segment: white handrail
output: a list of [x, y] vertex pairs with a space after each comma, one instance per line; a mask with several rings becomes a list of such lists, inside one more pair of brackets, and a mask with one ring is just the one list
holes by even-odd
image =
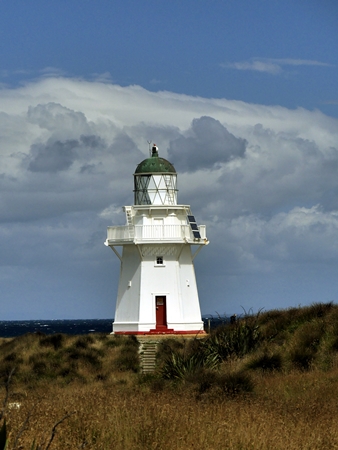
[[[177, 224], [173, 225], [146, 225], [124, 226], [118, 226], [108, 227], [107, 232], [107, 240], [126, 241], [131, 241], [135, 239], [139, 241], [146, 240], [195, 240], [190, 226]], [[200, 234], [202, 239], [206, 239], [206, 226], [202, 224], [199, 228]]]

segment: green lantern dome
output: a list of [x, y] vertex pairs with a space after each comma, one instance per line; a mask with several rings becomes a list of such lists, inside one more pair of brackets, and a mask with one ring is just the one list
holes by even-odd
[[176, 174], [176, 171], [174, 167], [170, 162], [165, 159], [158, 156], [158, 150], [155, 144], [152, 149], [152, 156], [142, 161], [137, 167], [135, 171], [135, 175], [136, 174], [163, 173]]
[[134, 174], [134, 205], [177, 205], [177, 175], [174, 166], [167, 160], [159, 157], [157, 145], [153, 144], [150, 157], [142, 161], [137, 167]]

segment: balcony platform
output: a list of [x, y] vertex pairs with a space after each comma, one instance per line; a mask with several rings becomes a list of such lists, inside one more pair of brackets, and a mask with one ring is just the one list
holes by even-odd
[[163, 244], [168, 243], [188, 243], [194, 245], [202, 245], [207, 243], [208, 241], [206, 237], [206, 225], [201, 225], [198, 227], [201, 238], [199, 239], [194, 238], [190, 225], [127, 225], [125, 226], [116, 226], [108, 227], [106, 245], [112, 245], [145, 244], [154, 242]]

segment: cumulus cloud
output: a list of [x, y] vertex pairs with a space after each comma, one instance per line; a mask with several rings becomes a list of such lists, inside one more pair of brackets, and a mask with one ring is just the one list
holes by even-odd
[[324, 262], [328, 263], [338, 263], [338, 211], [324, 212], [318, 204], [310, 208], [302, 207], [296, 207], [287, 212], [279, 213], [270, 218], [263, 218], [256, 215], [240, 216], [229, 221], [228, 232], [229, 241], [241, 248], [248, 261], [255, 261], [257, 270], [266, 269], [266, 263], [273, 265], [296, 263], [303, 264]]
[[[95, 317], [113, 316], [119, 264], [103, 245], [107, 225], [125, 223], [122, 206], [133, 203], [133, 173], [138, 163], [148, 156], [149, 140], [156, 142], [161, 156], [169, 159], [178, 170], [179, 202], [190, 205], [199, 223], [206, 223], [211, 244], [195, 260], [201, 294], [202, 311], [209, 312], [220, 310], [219, 305], [224, 299], [237, 312], [239, 303], [245, 307], [262, 307], [261, 299], [269, 293], [276, 307], [285, 305], [280, 286], [294, 286], [287, 299], [293, 304], [301, 303], [297, 286], [298, 280], [313, 279], [313, 269], [326, 297], [314, 299], [318, 301], [335, 299], [335, 278], [322, 282], [338, 262], [338, 180], [338, 121], [317, 111], [257, 105], [223, 99], [208, 99], [165, 92], [149, 92], [137, 86], [121, 87], [107, 82], [73, 80], [59, 77], [47, 78], [17, 88], [0, 90], [0, 242], [2, 250], [0, 259], [2, 287], [9, 305], [21, 303], [16, 298], [29, 298], [31, 308], [25, 312], [25, 318], [44, 307], [45, 317], [69, 317], [68, 304], [77, 315], [81, 305]], [[306, 64], [301, 61], [275, 60], [276, 66]], [[310, 300], [312, 294], [303, 282], [302, 289]], [[7, 318], [17, 318], [15, 310], [9, 310]], [[54, 302], [64, 306], [58, 313], [55, 309]]]
[[76, 152], [75, 150], [78, 146], [78, 141], [74, 140], [68, 140], [64, 142], [59, 141], [53, 142], [47, 142], [46, 145], [38, 144], [32, 144], [31, 151], [32, 158], [28, 166], [28, 170], [35, 172], [56, 172], [68, 169], [76, 158]]
[[27, 117], [28, 122], [38, 125], [41, 128], [57, 134], [58, 133], [70, 133], [74, 135], [81, 133], [90, 133], [91, 129], [84, 114], [81, 111], [80, 113], [53, 102], [45, 104], [39, 104], [35, 106], [31, 106], [28, 108]]
[[[89, 161], [94, 158], [99, 158], [99, 152], [106, 147], [105, 141], [98, 136], [92, 135], [86, 136], [82, 135], [77, 139], [70, 139], [62, 141], [50, 139], [44, 144], [34, 144], [31, 146], [28, 166], [28, 170], [34, 172], [45, 172], [54, 173], [68, 169], [72, 165], [75, 160], [82, 160]], [[95, 164], [91, 164], [85, 163], [83, 167], [81, 167], [81, 172], [88, 170], [92, 170], [95, 168]]]
[[234, 137], [219, 121], [209, 117], [202, 117], [193, 120], [190, 128], [185, 134], [171, 141], [169, 145], [168, 155], [175, 163], [180, 171], [195, 171], [199, 169], [212, 169], [218, 167], [221, 163], [225, 163], [236, 158], [244, 158], [245, 150], [247, 143], [245, 139]]

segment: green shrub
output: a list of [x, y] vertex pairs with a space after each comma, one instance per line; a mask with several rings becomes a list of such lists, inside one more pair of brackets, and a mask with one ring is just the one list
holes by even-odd
[[250, 369], [260, 369], [266, 371], [281, 370], [282, 366], [282, 356], [278, 353], [273, 353], [269, 354], [268, 352], [264, 352], [253, 356], [249, 362], [248, 362], [246, 367]]
[[81, 358], [87, 363], [88, 363], [96, 369], [101, 368], [102, 364], [102, 362], [100, 358], [101, 356], [99, 351], [92, 349], [87, 349], [86, 351], [82, 353]]
[[55, 350], [61, 349], [65, 340], [65, 336], [60, 333], [56, 333], [58, 334], [54, 334], [43, 337], [40, 341], [40, 345], [46, 347], [52, 346]]
[[106, 341], [111, 337], [104, 332], [97, 332], [99, 333], [94, 333], [95, 338], [99, 341], [102, 342]]
[[336, 352], [338, 351], [338, 336], [333, 336], [331, 341], [330, 344], [330, 350], [332, 350]]
[[0, 363], [0, 383], [5, 383], [13, 369], [16, 369], [16, 373], [17, 371], [17, 366], [11, 362]]
[[57, 375], [58, 363], [52, 351], [47, 352], [41, 352], [31, 355], [28, 360], [28, 366], [30, 367], [28, 371], [26, 367], [23, 368], [26, 378], [37, 381], [41, 378], [56, 378]]
[[152, 392], [159, 392], [163, 391], [166, 385], [166, 383], [164, 379], [157, 373], [152, 372], [150, 373], [144, 373], [139, 374], [138, 379], [139, 385], [145, 385], [149, 387]]
[[312, 319], [316, 319], [326, 317], [332, 310], [334, 306], [332, 301], [328, 303], [314, 303], [311, 305], [307, 307], [301, 308], [298, 309], [299, 316], [302, 317], [303, 321], [311, 321]]
[[202, 394], [206, 392], [212, 387], [217, 384], [218, 377], [218, 373], [216, 371], [206, 370], [201, 370], [195, 374], [195, 377], [191, 379], [192, 382], [196, 382], [198, 385], [198, 394]]
[[217, 384], [222, 390], [226, 394], [230, 396], [234, 396], [239, 394], [252, 392], [254, 388], [254, 384], [252, 380], [248, 374], [243, 372], [235, 372], [233, 373], [223, 374], [219, 376], [217, 380]]
[[289, 358], [292, 364], [298, 369], [309, 370], [315, 358], [321, 340], [325, 333], [325, 323], [321, 320], [313, 320], [310, 322], [304, 323], [296, 329], [290, 343], [289, 354]]
[[256, 349], [261, 340], [258, 322], [257, 323], [258, 316], [249, 316], [237, 321], [235, 324], [222, 326], [215, 330], [203, 343], [204, 347], [203, 352], [206, 359], [211, 358], [211, 360], [217, 359], [221, 362], [232, 356], [241, 357]]
[[32, 369], [35, 374], [39, 376], [42, 376], [46, 374], [47, 370], [47, 365], [45, 361], [35, 361], [32, 365]]
[[274, 342], [280, 344], [284, 344], [286, 336], [285, 331], [289, 326], [292, 321], [291, 314], [290, 316], [289, 311], [283, 311], [273, 310], [262, 314], [259, 319], [260, 331], [261, 335], [261, 339], [267, 342]]
[[139, 345], [139, 342], [136, 336], [134, 335], [130, 335], [126, 337], [125, 336], [124, 345], [124, 346], [129, 347], [133, 347], [137, 349], [138, 349]]
[[120, 371], [131, 371], [135, 373], [139, 371], [139, 366], [140, 360], [139, 362], [138, 346], [132, 345], [129, 343], [120, 348], [120, 352], [115, 360], [114, 364], [116, 369]]
[[254, 384], [249, 374], [241, 371], [225, 373], [221, 373], [214, 371], [207, 371], [207, 370], [199, 373], [195, 380], [198, 385], [197, 391], [198, 393], [197, 398], [205, 397], [205, 393], [209, 397], [209, 391], [212, 399], [218, 398], [223, 399], [221, 394], [232, 397], [238, 395], [252, 392], [254, 388]]
[[4, 356], [4, 361], [9, 362], [14, 362], [18, 360], [18, 356], [16, 352], [13, 352], [9, 353], [5, 358]]
[[158, 357], [161, 358], [163, 357], [164, 359], [168, 356], [170, 356], [172, 352], [178, 352], [184, 349], [185, 347], [185, 341], [184, 341], [180, 339], [169, 338], [164, 340], [163, 340], [158, 344], [157, 351]]
[[112, 348], [122, 346], [120, 345], [124, 345], [124, 342], [121, 336], [117, 335], [115, 336], [110, 336], [104, 343], [105, 346], [109, 348], [110, 347]]
[[66, 355], [70, 361], [76, 361], [90, 364], [92, 366], [95, 368], [100, 368], [102, 364], [101, 359], [102, 353], [99, 349], [78, 347], [76, 346], [71, 347], [66, 350]]
[[290, 360], [295, 367], [299, 369], [306, 370], [310, 369], [315, 356], [315, 351], [314, 353], [313, 349], [306, 348], [298, 349], [300, 348], [295, 348], [290, 351]]
[[72, 366], [68, 365], [68, 366], [61, 367], [58, 372], [58, 375], [65, 378], [65, 377], [69, 377], [73, 376], [76, 377], [77, 375], [77, 373], [74, 366]]
[[80, 336], [76, 341], [74, 345], [77, 348], [83, 349], [87, 349], [89, 345], [94, 343], [94, 339], [92, 335], [82, 335], [84, 336]]
[[172, 352], [169, 357], [165, 360], [163, 367], [161, 369], [161, 374], [164, 379], [174, 380], [177, 379], [182, 379], [187, 376], [195, 373], [204, 367], [205, 362], [201, 354], [194, 354], [187, 356], [181, 354], [177, 352]]
[[115, 366], [118, 370], [123, 371], [131, 371], [135, 373], [139, 371], [139, 363], [140, 365], [138, 349], [139, 351], [139, 343], [135, 335], [131, 335], [127, 337], [123, 336], [122, 343], [123, 343], [120, 347], [119, 355], [117, 357], [115, 361]]

